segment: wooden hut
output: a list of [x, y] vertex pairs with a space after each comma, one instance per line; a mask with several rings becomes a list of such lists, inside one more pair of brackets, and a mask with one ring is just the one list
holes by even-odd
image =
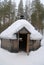
[[27, 20], [21, 19], [19, 20], [18, 20], [15, 22], [5, 30], [0, 34], [1, 43], [1, 47], [10, 51], [15, 52], [23, 51], [27, 52], [27, 55], [29, 51], [34, 50], [35, 50], [40, 47], [41, 43], [40, 45], [40, 40], [42, 39], [42, 35], [36, 30], [35, 29]]

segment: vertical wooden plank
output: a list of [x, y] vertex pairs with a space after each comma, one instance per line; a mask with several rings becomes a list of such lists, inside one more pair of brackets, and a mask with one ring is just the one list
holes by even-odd
[[19, 48], [19, 31], [18, 33], [18, 50]]
[[29, 46], [30, 34], [27, 34], [27, 55], [29, 55]]

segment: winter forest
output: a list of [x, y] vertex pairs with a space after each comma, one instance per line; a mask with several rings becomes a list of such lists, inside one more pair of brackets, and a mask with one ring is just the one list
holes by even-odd
[[[0, 65], [44, 65], [44, 4], [40, 2], [42, 1], [40, 0], [31, 0], [33, 1], [29, 0], [19, 0], [19, 1], [19, 2], [18, 6], [17, 3], [15, 1], [15, 0], [12, 1], [13, 0], [0, 0]], [[21, 19], [21, 17], [23, 18], [22, 21], [18, 19]], [[44, 1], [44, 0], [41, 0], [43, 1]], [[24, 3], [25, 1], [25, 5]], [[18, 0], [17, 0], [16, 1], [18, 1]], [[15, 52], [16, 51], [18, 52]]]
[[5, 1], [0, 1], [0, 33], [4, 30], [14, 22], [19, 19], [20, 19], [20, 16], [24, 16], [24, 19], [28, 20], [40, 33], [41, 31], [43, 35], [44, 23], [44, 6], [41, 2], [40, 0], [32, 0], [32, 2], [29, 1], [31, 0], [26, 0], [25, 5], [24, 7], [23, 0], [20, 0], [18, 7], [17, 6], [15, 2], [16, 1], [12, 2], [12, 0], [3, 0]]

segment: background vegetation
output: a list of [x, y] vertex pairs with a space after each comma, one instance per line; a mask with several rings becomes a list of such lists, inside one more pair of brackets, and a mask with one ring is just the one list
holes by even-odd
[[44, 27], [44, 5], [39, 1], [41, 0], [33, 0], [31, 4], [30, 1], [30, 0], [29, 1], [27, 0], [26, 0], [25, 4], [25, 8], [23, 5], [23, 0], [20, 0], [20, 2], [18, 6], [18, 9], [16, 9], [16, 3], [11, 1], [12, 0], [5, 0], [1, 2], [0, 3], [0, 33], [14, 22], [19, 19], [20, 19], [20, 16], [24, 16], [24, 19], [28, 20], [38, 31], [42, 31]]

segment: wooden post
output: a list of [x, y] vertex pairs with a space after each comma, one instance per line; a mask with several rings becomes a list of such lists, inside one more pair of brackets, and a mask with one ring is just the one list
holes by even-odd
[[19, 48], [19, 31], [18, 33], [18, 50]]
[[29, 42], [30, 38], [29, 34], [27, 34], [27, 55], [29, 55]]

